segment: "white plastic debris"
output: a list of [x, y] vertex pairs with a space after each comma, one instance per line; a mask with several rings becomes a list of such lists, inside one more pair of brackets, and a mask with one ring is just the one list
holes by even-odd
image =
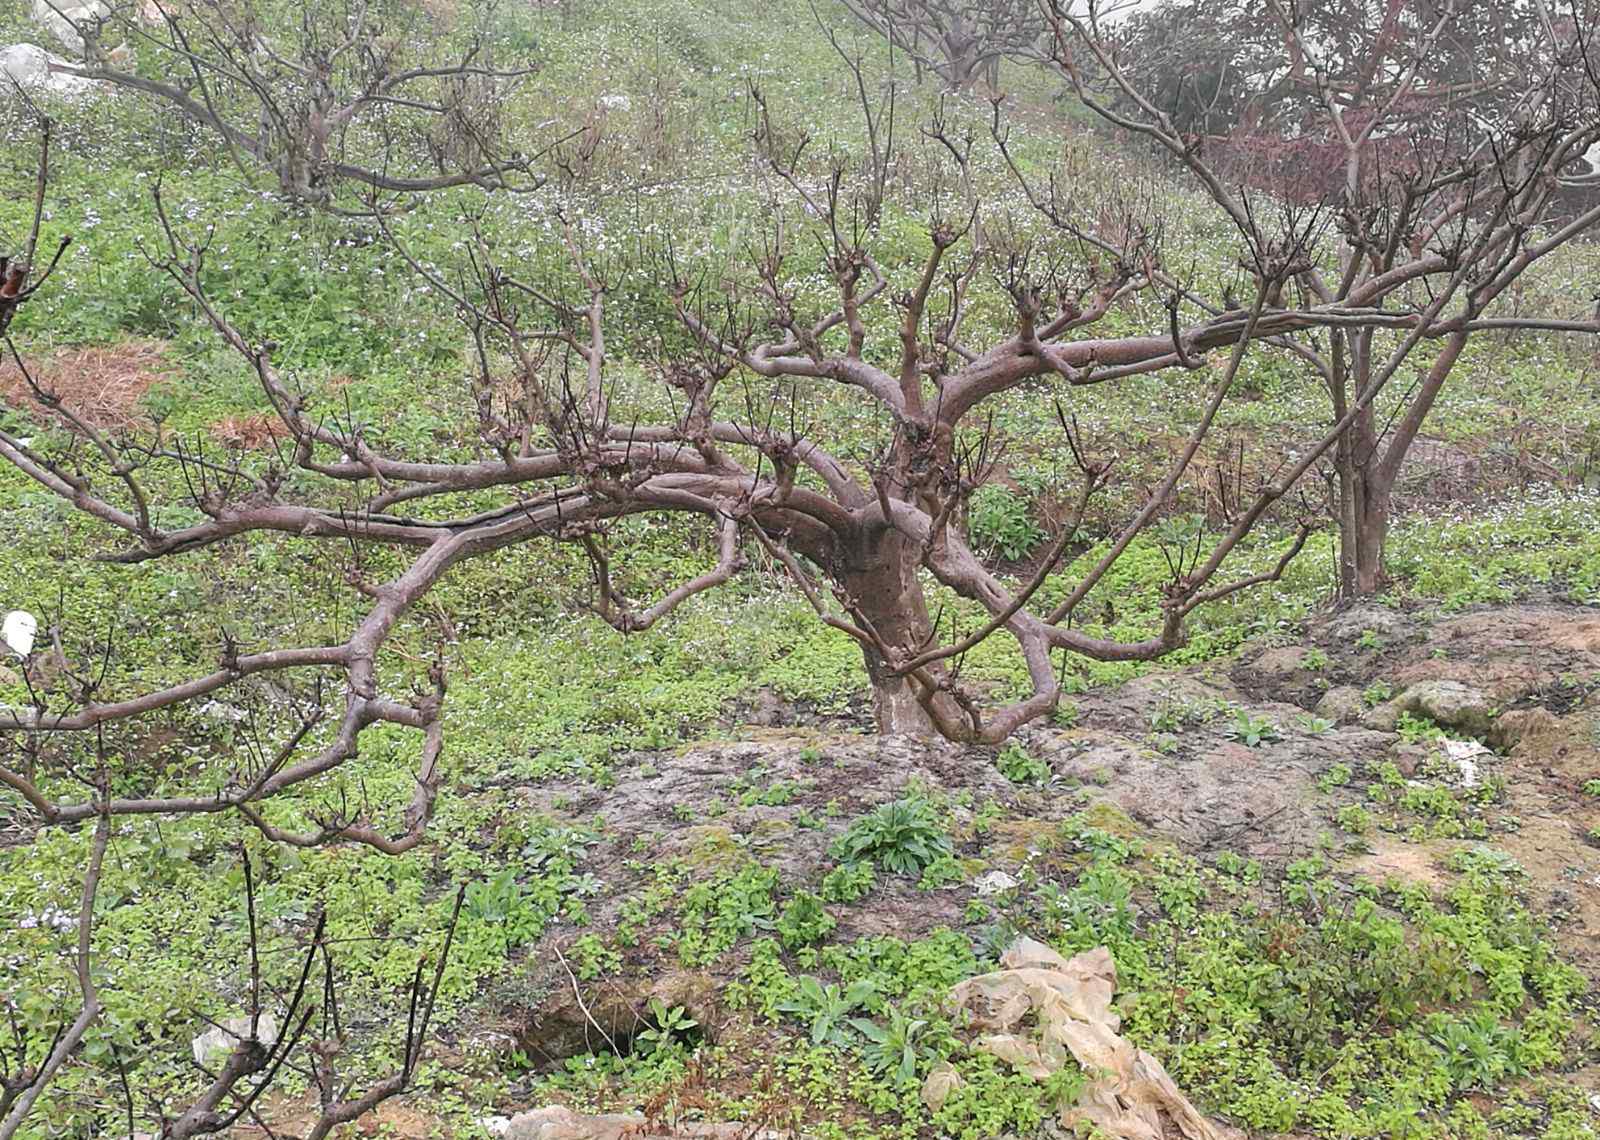
[[974, 880], [973, 885], [979, 897], [988, 897], [1016, 887], [1020, 884], [1016, 878], [1002, 871], [997, 870], [986, 873]]
[[[229, 1019], [199, 1035], [192, 1040], [192, 1051], [196, 1063], [202, 1065], [214, 1064], [225, 1058], [250, 1031], [251, 1019], [247, 1016]], [[269, 1014], [262, 1014], [257, 1021], [257, 1038], [261, 1044], [270, 1048], [277, 1041], [278, 1027], [276, 1019]]]
[[8, 613], [0, 623], [0, 640], [17, 656], [25, 658], [32, 652], [38, 627], [37, 619], [28, 611], [16, 610]]
[[1459, 774], [1461, 787], [1469, 789], [1476, 787], [1479, 782], [1479, 765], [1476, 758], [1492, 755], [1492, 750], [1477, 741], [1448, 739], [1443, 743], [1446, 756], [1455, 763]]
[[247, 719], [249, 714], [246, 710], [215, 700], [209, 700], [195, 709], [199, 715], [214, 719], [238, 723]]

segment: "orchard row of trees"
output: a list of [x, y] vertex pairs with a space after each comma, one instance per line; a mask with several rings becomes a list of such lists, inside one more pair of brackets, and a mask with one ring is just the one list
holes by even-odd
[[[150, 256], [255, 377], [287, 440], [278, 463], [220, 468], [169, 444], [108, 435], [40, 382], [9, 332], [43, 288], [65, 236], [49, 232], [49, 122], [41, 110], [33, 224], [0, 268], [0, 335], [39, 405], [71, 442], [0, 431], [0, 459], [125, 539], [124, 563], [171, 559], [260, 531], [349, 548], [392, 547], [408, 559], [388, 582], [350, 573], [366, 611], [336, 644], [223, 646], [215, 668], [161, 690], [109, 693], [93, 673], [0, 714], [0, 783], [42, 827], [97, 826], [120, 817], [234, 811], [277, 843], [359, 843], [396, 854], [423, 840], [441, 783], [447, 678], [436, 668], [425, 692], [386, 693], [380, 660], [400, 621], [460, 564], [521, 543], [573, 543], [591, 563], [597, 613], [620, 631], [647, 630], [691, 598], [758, 569], [782, 576], [863, 653], [880, 729], [994, 744], [1057, 706], [1063, 654], [1109, 661], [1154, 660], [1182, 645], [1196, 609], [1279, 577], [1319, 519], [1294, 508], [1303, 479], [1330, 463], [1336, 474], [1340, 588], [1348, 598], [1380, 589], [1395, 477], [1473, 338], [1494, 331], [1600, 334], [1593, 298], [1574, 297], [1570, 312], [1504, 314], [1498, 304], [1536, 264], [1600, 224], [1584, 160], [1600, 142], [1594, 2], [1489, 4], [1462, 0], [1344, 0], [1324, 5], [1165, 4], [1126, 18], [1093, 0], [971, 5], [940, 0], [844, 0], [859, 21], [952, 88], [994, 81], [1002, 57], [1046, 67], [1118, 144], [1154, 151], [1232, 232], [1243, 290], [1215, 291], [1165, 258], [1151, 207], [1081, 199], [1067, 178], [1036, 170], [1014, 151], [1000, 97], [987, 115], [992, 142], [1040, 219], [1046, 236], [1024, 240], [988, 227], [970, 139], [935, 119], [922, 131], [954, 196], [928, 193], [927, 257], [911, 268], [883, 261], [880, 219], [905, 188], [891, 106], [875, 101], [863, 61], [841, 47], [867, 120], [865, 157], [825, 156], [753, 92], [752, 158], [776, 193], [766, 233], [740, 274], [713, 280], [656, 249], [649, 275], [677, 325], [648, 371], [662, 395], [617, 414], [613, 267], [592, 248], [581, 215], [594, 134], [528, 140], [504, 113], [537, 74], [473, 36], [447, 58], [399, 3], [296, 6], [293, 21], [246, 3], [160, 0], [159, 17], [128, 3], [85, 17], [77, 75], [112, 85], [207, 130], [228, 162], [301, 204], [362, 217], [462, 323], [477, 366], [469, 384], [475, 458], [402, 452], [315, 408], [215, 293], [204, 234], [154, 200], [163, 245]], [[1327, 392], [1331, 414], [1293, 458], [1253, 488], [1226, 531], [1176, 558], [1160, 596], [1160, 629], [1137, 641], [1086, 632], [1078, 607], [1168, 509], [1252, 353], [1274, 352]], [[338, 675], [338, 697], [305, 702], [271, 750], [193, 795], [117, 791], [61, 760], [73, 743], [263, 676]], [[1054, 402], [1077, 479], [1072, 514], [1024, 581], [1008, 580], [978, 557], [965, 527], [968, 501], [995, 473], [986, 415], [1000, 397], [1020, 391]], [[1118, 476], [1111, 450], [1072, 417], [1073, 390], [1161, 372], [1191, 376], [1194, 427], [1097, 556], [1066, 580], [1086, 512]], [[441, 270], [410, 251], [392, 221], [418, 195], [457, 190], [515, 194], [557, 179], [566, 272], [558, 281], [511, 262], [465, 227], [463, 264]], [[390, 812], [362, 804], [295, 831], [274, 823], [266, 801], [332, 778], [375, 724], [410, 730], [418, 739], [414, 795]], [[716, 562], [650, 600], [625, 598], [612, 573], [618, 522], [637, 515], [698, 519]], [[998, 707], [961, 679], [961, 655], [991, 636], [1011, 637], [1025, 662], [1031, 691]], [[884, 426], [883, 445], [866, 457], [801, 429], [808, 392], [856, 402]], [[275, 1064], [253, 1028], [207, 1103], [163, 1134], [198, 1135], [238, 1117], [221, 1106]], [[81, 1017], [10, 1097], [5, 1140], [83, 1031]], [[1269, 520], [1294, 536], [1266, 573], [1229, 572], [1240, 543]], [[819, 250], [833, 299], [820, 310], [796, 293], [794, 272]], [[973, 317], [991, 287], [1009, 315], [999, 334]], [[929, 601], [937, 586], [982, 616], [964, 625]], [[1163, 318], [1132, 334], [1122, 321], [1141, 294]], [[845, 13], [815, 10], [837, 46]], [[84, 1011], [96, 1008], [83, 941]], [[85, 878], [84, 931], [92, 914], [94, 874]], [[138, 67], [105, 45], [134, 43]]]

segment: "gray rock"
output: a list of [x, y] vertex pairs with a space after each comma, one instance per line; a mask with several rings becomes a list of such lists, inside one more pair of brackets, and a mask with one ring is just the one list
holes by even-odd
[[1352, 723], [1361, 720], [1366, 709], [1361, 690], [1355, 686], [1341, 685], [1328, 690], [1317, 703], [1314, 710], [1317, 715], [1334, 721], [1339, 724]]
[[1389, 757], [1403, 776], [1409, 779], [1417, 775], [1418, 771], [1433, 757], [1433, 750], [1423, 745], [1402, 743], [1396, 745], [1390, 752]]
[[641, 1114], [611, 1114], [600, 1116], [583, 1116], [565, 1107], [552, 1105], [517, 1114], [509, 1118], [493, 1118], [493, 1125], [486, 1123], [486, 1128], [502, 1140], [620, 1140], [624, 1134], [644, 1132], [646, 1121]]
[[1280, 680], [1292, 677], [1302, 671], [1306, 652], [1301, 646], [1280, 646], [1265, 650], [1242, 668], [1247, 676], [1265, 681]]
[[1404, 710], [1398, 700], [1392, 700], [1378, 705], [1362, 713], [1358, 721], [1362, 727], [1376, 731], [1393, 732], [1398, 721], [1399, 714]]
[[1354, 647], [1357, 641], [1369, 630], [1388, 646], [1408, 640], [1416, 633], [1416, 625], [1413, 619], [1405, 613], [1371, 603], [1354, 606], [1329, 618], [1321, 630], [1322, 640], [1343, 647]]
[[749, 704], [742, 717], [744, 723], [762, 727], [779, 727], [794, 722], [793, 712], [789, 704], [771, 688], [763, 686], [751, 698]]
[[1493, 723], [1495, 708], [1487, 695], [1458, 681], [1436, 680], [1417, 683], [1407, 688], [1394, 703], [1399, 710], [1427, 716], [1439, 725], [1476, 735], [1486, 734]]
[[31, 18], [72, 52], [82, 52], [84, 45], [79, 25], [95, 26], [110, 17], [110, 7], [98, 0], [83, 3], [72, 0], [33, 0]]
[[792, 1140], [796, 1133], [752, 1128], [749, 1124], [740, 1122], [721, 1123], [686, 1121], [670, 1126], [652, 1124], [641, 1113], [581, 1115], [566, 1106], [550, 1105], [508, 1117], [489, 1117], [481, 1122], [487, 1131], [501, 1140], [648, 1140], [655, 1137], [672, 1137], [676, 1140], [780, 1140]]
[[60, 58], [33, 44], [19, 43], [0, 49], [0, 75], [26, 89], [73, 98], [82, 97], [92, 93], [99, 85], [92, 81], [64, 73], [56, 68], [72, 66], [70, 61]]

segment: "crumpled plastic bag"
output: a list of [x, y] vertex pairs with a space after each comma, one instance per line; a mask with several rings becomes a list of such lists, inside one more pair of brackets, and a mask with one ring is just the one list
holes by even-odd
[[926, 1107], [935, 1112], [939, 1111], [953, 1093], [963, 1087], [964, 1081], [955, 1067], [947, 1062], [942, 1061], [933, 1066], [923, 1084], [921, 1091], [921, 1098]]
[[1194, 1108], [1156, 1058], [1117, 1035], [1121, 1021], [1111, 1006], [1116, 987], [1116, 969], [1109, 951], [1104, 946], [1067, 959], [1042, 943], [1022, 937], [1001, 956], [1002, 969], [958, 983], [950, 994], [955, 1007], [970, 1014], [970, 1024], [979, 1034], [973, 1043], [1041, 1081], [1071, 1063], [1080, 1066], [1090, 1079], [1077, 1099], [1061, 1107], [1059, 1124], [1068, 1131], [1082, 1126], [1114, 1140], [1167, 1140], [1175, 1134], [1189, 1140], [1222, 1140], [1237, 1133], [1211, 1123]]

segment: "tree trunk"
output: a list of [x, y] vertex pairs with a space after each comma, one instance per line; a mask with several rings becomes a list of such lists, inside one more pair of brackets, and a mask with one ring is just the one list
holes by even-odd
[[1369, 419], [1362, 417], [1340, 443], [1336, 455], [1339, 480], [1339, 595], [1342, 600], [1368, 597], [1378, 592], [1386, 582], [1384, 554], [1390, 519], [1393, 482], [1381, 468]]
[[1345, 504], [1340, 516], [1340, 594], [1346, 600], [1372, 596], [1382, 589], [1387, 579], [1384, 556], [1390, 516], [1391, 488], [1372, 476], [1376, 473], [1357, 470], [1353, 482], [1355, 493]]
[[[922, 586], [917, 573], [918, 561], [914, 547], [899, 532], [884, 531], [841, 577], [841, 583], [852, 600], [857, 616], [869, 624], [877, 637], [889, 645], [915, 653], [930, 644], [932, 630]], [[875, 719], [879, 733], [933, 738], [942, 735], [927, 708], [919, 701], [915, 684], [909, 678], [896, 676], [874, 648], [863, 646], [865, 663], [873, 693]], [[935, 696], [934, 705], [946, 723], [959, 723], [962, 714], [947, 692]], [[929, 670], [937, 676], [944, 672], [936, 665]]]
[[1357, 553], [1355, 587], [1357, 595], [1364, 597], [1374, 595], [1386, 584], [1387, 576], [1384, 557], [1389, 524], [1391, 487], [1377, 485], [1368, 480], [1365, 506], [1358, 523], [1359, 548]]
[[931, 717], [918, 700], [911, 683], [907, 679], [890, 676], [875, 652], [864, 649], [868, 674], [872, 684], [874, 717], [878, 733], [882, 735], [902, 735], [931, 739], [940, 735]]
[[959, 27], [945, 34], [941, 45], [945, 63], [945, 81], [951, 90], [965, 92], [975, 88], [984, 71], [983, 40], [965, 33]]
[[[1415, 389], [1398, 420], [1386, 425], [1381, 437], [1376, 428], [1376, 413], [1370, 402], [1365, 405], [1340, 442], [1336, 453], [1340, 480], [1340, 594], [1345, 599], [1372, 596], [1387, 583], [1384, 555], [1391, 515], [1393, 490], [1406, 456], [1467, 343], [1468, 332], [1458, 330], [1442, 345], [1422, 381]], [[1351, 370], [1358, 395], [1366, 393], [1373, 381], [1371, 329], [1350, 336]], [[1336, 416], [1343, 416], [1345, 379], [1336, 357], [1333, 396]]]
[[[1336, 443], [1335, 462], [1338, 478], [1339, 598], [1346, 601], [1374, 595], [1385, 583], [1384, 550], [1388, 530], [1393, 479], [1385, 470], [1373, 407], [1369, 404], [1357, 413], [1351, 426]], [[1371, 382], [1372, 345], [1370, 332], [1360, 332], [1336, 341], [1334, 359], [1336, 378], [1332, 393], [1336, 419], [1344, 416], [1348, 407], [1347, 384], [1353, 380], [1356, 397], [1362, 396]]]

